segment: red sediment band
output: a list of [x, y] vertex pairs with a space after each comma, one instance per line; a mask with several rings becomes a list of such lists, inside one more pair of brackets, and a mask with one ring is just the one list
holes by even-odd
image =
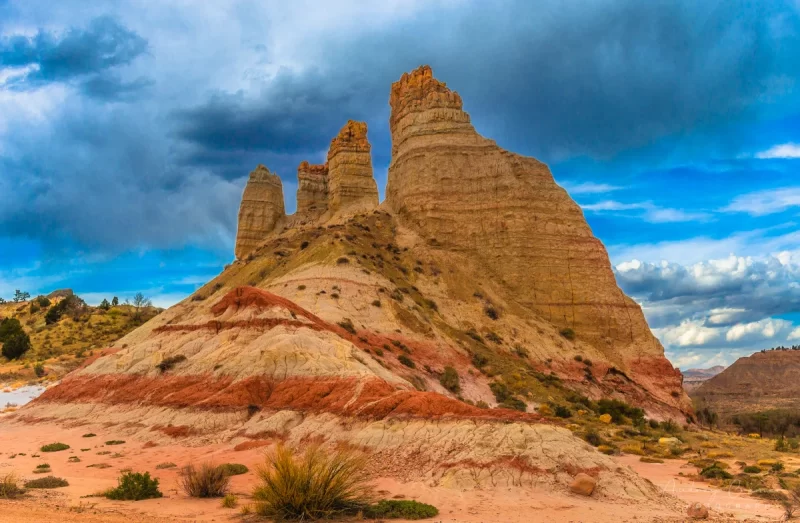
[[310, 413], [328, 413], [371, 420], [408, 417], [430, 419], [453, 418], [498, 421], [542, 421], [538, 415], [503, 409], [481, 409], [437, 393], [395, 389], [391, 384], [376, 378], [361, 380], [354, 378], [320, 378], [298, 377], [277, 381], [264, 377], [250, 377], [236, 381], [231, 378], [217, 378], [208, 375], [152, 377], [122, 374], [88, 375], [84, 374], [65, 379], [61, 384], [45, 391], [34, 403], [99, 403], [113, 405], [134, 405], [231, 411], [255, 406], [264, 411], [295, 410]]

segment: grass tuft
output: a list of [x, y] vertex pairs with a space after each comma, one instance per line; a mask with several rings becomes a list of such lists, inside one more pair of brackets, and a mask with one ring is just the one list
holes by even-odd
[[223, 468], [212, 465], [208, 463], [203, 463], [198, 470], [193, 464], [185, 466], [181, 471], [179, 482], [182, 488], [186, 494], [192, 497], [206, 498], [213, 497], [221, 497], [226, 494], [229, 486], [230, 476], [226, 474]]
[[430, 505], [411, 500], [383, 500], [375, 504], [370, 506], [364, 511], [364, 515], [369, 518], [378, 518], [397, 519], [416, 520], [434, 517], [439, 514], [438, 508]]
[[13, 471], [0, 475], [0, 499], [8, 499], [15, 498], [22, 494], [25, 491], [19, 487], [19, 479]]
[[309, 446], [302, 456], [298, 456], [289, 448], [281, 444], [267, 456], [265, 466], [257, 471], [260, 481], [252, 494], [256, 503], [255, 510], [260, 515], [278, 520], [311, 520], [352, 515], [369, 507], [372, 493], [365, 470], [367, 462], [364, 456], [348, 449], [341, 449], [331, 453], [326, 452], [318, 445]]
[[218, 466], [218, 468], [222, 470], [225, 475], [230, 476], [245, 474], [249, 471], [248, 467], [242, 464], [236, 463], [226, 463]]

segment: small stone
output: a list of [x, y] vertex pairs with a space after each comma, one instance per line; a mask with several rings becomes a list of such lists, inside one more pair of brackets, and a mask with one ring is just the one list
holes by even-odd
[[586, 496], [591, 496], [596, 487], [597, 481], [592, 477], [584, 473], [578, 473], [575, 477], [570, 486], [570, 490], [574, 493]]
[[709, 512], [707, 508], [703, 504], [696, 502], [689, 506], [687, 510], [687, 514], [690, 518], [697, 519], [707, 519], [709, 516]]

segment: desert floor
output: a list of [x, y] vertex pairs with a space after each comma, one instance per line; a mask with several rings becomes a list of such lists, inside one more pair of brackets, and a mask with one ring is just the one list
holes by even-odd
[[[232, 477], [231, 490], [239, 499], [240, 506], [250, 503], [249, 496], [256, 479], [252, 472], [262, 461], [265, 447], [236, 451], [233, 444], [218, 444], [200, 447], [185, 447], [178, 445], [145, 446], [142, 442], [131, 441], [111, 446], [103, 444], [109, 440], [126, 438], [109, 429], [108, 433], [94, 429], [96, 437], [84, 438], [85, 427], [68, 428], [42, 423], [31, 425], [4, 422], [0, 416], [0, 476], [14, 470], [23, 480], [42, 476], [31, 473], [38, 464], [47, 463], [51, 466], [51, 474], [68, 480], [70, 486], [52, 490], [31, 489], [23, 498], [0, 501], [0, 521], [20, 522], [72, 521], [81, 522], [242, 521], [257, 520], [252, 516], [243, 516], [238, 509], [222, 508], [218, 499], [203, 500], [188, 497], [178, 490], [178, 467], [191, 463], [243, 463], [251, 469], [250, 473]], [[421, 482], [401, 483], [385, 477], [374, 482], [380, 495], [386, 498], [400, 496], [432, 504], [439, 508], [440, 516], [430, 521], [443, 522], [482, 522], [527, 523], [532, 521], [561, 522], [663, 522], [683, 521], [681, 514], [647, 505], [625, 505], [549, 491], [517, 488], [462, 490], [429, 486]], [[675, 460], [660, 464], [640, 463], [637, 456], [617, 457], [621, 465], [629, 466], [668, 492], [687, 502], [702, 502], [716, 511], [716, 521], [778, 521], [782, 513], [781, 508], [757, 500], [744, 494], [726, 492], [679, 476], [685, 468], [685, 461]], [[112, 501], [92, 495], [115, 485], [120, 470], [148, 471], [160, 480], [165, 498], [135, 502]], [[55, 442], [70, 444], [71, 449], [50, 453], [39, 452], [41, 445]], [[156, 465], [167, 462], [176, 463], [176, 468], [156, 470]], [[102, 463], [108, 464], [108, 468], [88, 467]], [[69, 462], [69, 457], [78, 457], [80, 462]]]

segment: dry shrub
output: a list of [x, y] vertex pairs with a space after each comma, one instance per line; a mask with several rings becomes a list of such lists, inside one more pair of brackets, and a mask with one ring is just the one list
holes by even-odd
[[25, 492], [19, 486], [19, 480], [17, 476], [14, 472], [10, 472], [0, 476], [0, 498], [5, 499], [15, 498]]
[[311, 520], [355, 514], [367, 508], [371, 500], [372, 492], [365, 469], [366, 465], [366, 456], [351, 449], [344, 448], [328, 453], [316, 444], [308, 447], [302, 456], [295, 455], [294, 451], [280, 443], [275, 450], [266, 456], [266, 465], [257, 471], [261, 482], [253, 492], [257, 511], [260, 515], [279, 520]]
[[226, 494], [229, 486], [230, 476], [221, 468], [207, 463], [203, 463], [198, 470], [192, 465], [183, 466], [179, 480], [181, 486], [186, 494], [192, 497], [208, 498], [209, 497], [221, 497]]

